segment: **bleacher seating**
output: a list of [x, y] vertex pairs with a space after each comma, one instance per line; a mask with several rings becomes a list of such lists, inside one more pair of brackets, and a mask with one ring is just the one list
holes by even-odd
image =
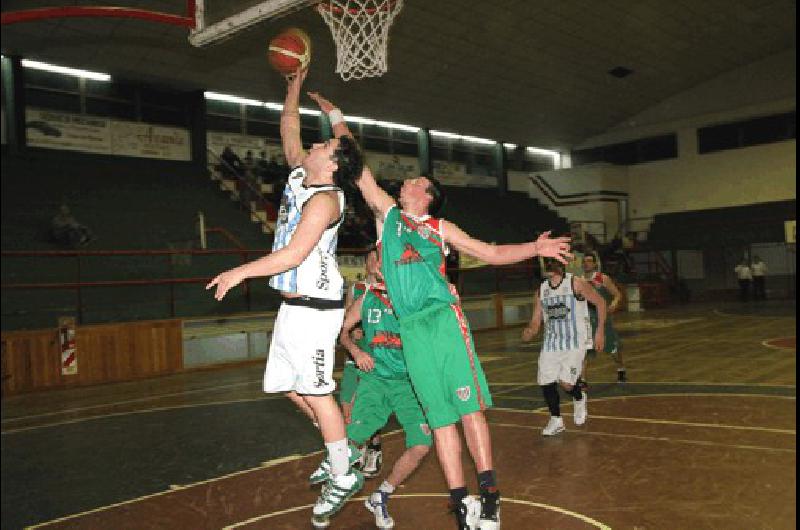
[[661, 214], [655, 216], [648, 237], [647, 244], [654, 249], [687, 249], [743, 245], [753, 243], [782, 241], [784, 237], [784, 220], [796, 219], [796, 200], [791, 200], [722, 208]]

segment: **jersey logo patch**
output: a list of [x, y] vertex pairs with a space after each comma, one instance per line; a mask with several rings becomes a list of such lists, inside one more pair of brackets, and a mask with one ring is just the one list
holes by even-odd
[[423, 259], [420, 253], [410, 243], [406, 243], [404, 250], [399, 259], [395, 260], [395, 264], [400, 265], [404, 265], [414, 263], [422, 262]]
[[431, 431], [430, 427], [427, 423], [423, 423], [419, 425], [421, 430], [426, 436], [431, 436]]
[[401, 338], [399, 334], [388, 331], [378, 330], [370, 342], [370, 346], [374, 348], [379, 347], [388, 349], [401, 350], [402, 346]]
[[466, 386], [456, 389], [456, 394], [458, 398], [462, 401], [466, 401], [470, 398], [471, 394], [471, 387], [469, 386]]
[[546, 311], [549, 319], [563, 320], [566, 319], [570, 312], [570, 309], [563, 303], [558, 303], [546, 306]]

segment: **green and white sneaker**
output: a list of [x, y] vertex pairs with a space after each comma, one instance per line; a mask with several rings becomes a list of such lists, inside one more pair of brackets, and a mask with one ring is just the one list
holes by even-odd
[[312, 512], [312, 524], [316, 527], [322, 527], [323, 524], [329, 523], [329, 518], [339, 511], [351, 497], [358, 493], [364, 487], [364, 476], [357, 470], [351, 470], [348, 474], [335, 477], [328, 480], [323, 487], [321, 493], [314, 506]]
[[[329, 457], [326, 456], [316, 470], [309, 476], [309, 484], [314, 485], [319, 484], [330, 479], [330, 464]], [[362, 459], [362, 454], [354, 444], [348, 444], [349, 465], [352, 466]]]

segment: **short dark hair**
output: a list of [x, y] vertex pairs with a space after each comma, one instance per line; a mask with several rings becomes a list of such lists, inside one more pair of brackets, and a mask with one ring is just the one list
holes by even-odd
[[545, 258], [544, 261], [545, 266], [545, 270], [551, 269], [553, 267], [558, 267], [559, 271], [564, 272], [566, 268], [565, 264], [558, 260], [554, 258]]
[[338, 185], [343, 187], [352, 185], [360, 176], [363, 169], [364, 161], [361, 149], [356, 141], [351, 136], [341, 136], [337, 147], [334, 151], [334, 160], [337, 164], [337, 169], [333, 174], [334, 182]]
[[428, 206], [428, 214], [435, 217], [441, 210], [445, 203], [445, 199], [446, 199], [444, 190], [440, 182], [435, 178], [427, 175], [426, 177], [430, 184], [426, 191], [432, 198], [432, 199]]

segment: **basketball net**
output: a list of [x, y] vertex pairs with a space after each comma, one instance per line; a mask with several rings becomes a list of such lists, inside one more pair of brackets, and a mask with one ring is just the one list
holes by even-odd
[[345, 81], [383, 75], [388, 69], [387, 57], [388, 51], [389, 29], [395, 17], [402, 8], [403, 0], [331, 0], [318, 4], [317, 10], [330, 29], [337, 49], [337, 63], [335, 71]]

